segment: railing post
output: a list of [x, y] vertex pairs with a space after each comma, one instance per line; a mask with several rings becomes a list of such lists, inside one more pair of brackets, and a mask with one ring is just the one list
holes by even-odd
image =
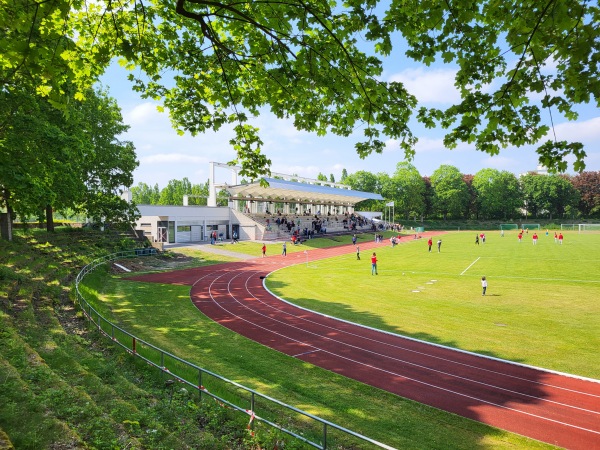
[[202, 392], [203, 388], [202, 381], [202, 371], [200, 368], [198, 371], [198, 383], [199, 399], [202, 400]]
[[132, 337], [132, 351], [133, 355], [136, 355], [136, 338], [134, 337]]
[[327, 423], [324, 423], [323, 426], [323, 447], [321, 447], [325, 450], [327, 447]]
[[255, 394], [253, 391], [251, 394], [251, 415], [252, 413], [250, 424], [250, 428], [253, 433], [254, 430], [254, 420], [255, 408]]

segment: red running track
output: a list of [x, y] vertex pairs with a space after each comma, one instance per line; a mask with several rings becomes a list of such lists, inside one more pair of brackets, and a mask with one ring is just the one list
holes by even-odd
[[[138, 281], [191, 285], [191, 301], [206, 315], [231, 330], [288, 355], [401, 396], [506, 430], [562, 447], [577, 450], [600, 449], [600, 382], [573, 377], [466, 353], [347, 323], [293, 306], [272, 295], [264, 288], [262, 278], [278, 268], [305, 263], [306, 255], [301, 252], [240, 262], [134, 277]], [[347, 245], [333, 248], [310, 250], [308, 256], [311, 261], [354, 252], [354, 246]], [[361, 243], [365, 258], [365, 273], [370, 273], [369, 250], [387, 244]]]

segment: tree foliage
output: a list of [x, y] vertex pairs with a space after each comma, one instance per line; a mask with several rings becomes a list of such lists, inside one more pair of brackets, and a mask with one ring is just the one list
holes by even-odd
[[396, 203], [396, 207], [403, 212], [405, 218], [408, 220], [411, 215], [416, 216], [422, 216], [425, 211], [425, 201], [424, 197], [425, 191], [425, 183], [415, 166], [407, 162], [401, 162], [397, 164], [393, 177], [398, 185], [398, 190], [397, 195], [393, 198]]
[[558, 175], [539, 175], [532, 172], [521, 177], [521, 181], [526, 209], [535, 217], [542, 215], [546, 215], [550, 218], [555, 217], [563, 217], [567, 211], [574, 213], [579, 200], [579, 194], [570, 181], [566, 177]]
[[586, 217], [600, 217], [600, 171], [585, 171], [571, 178], [573, 185], [580, 195], [580, 199], [578, 207], [579, 211]]
[[382, 59], [396, 47], [404, 49], [406, 58], [427, 65], [442, 61], [458, 68], [454, 82], [460, 91], [460, 101], [446, 109], [420, 108], [416, 118], [429, 127], [439, 126], [448, 130], [444, 142], [449, 149], [461, 142], [473, 143], [478, 149], [494, 156], [505, 147], [539, 143], [540, 162], [550, 169], [564, 171], [568, 154], [576, 156], [575, 170], [583, 170], [585, 153], [581, 142], [541, 141], [550, 129], [542, 120], [542, 109], [576, 119], [576, 105], [599, 102], [600, 82], [598, 78], [600, 10], [596, 3], [573, 0], [548, 0], [541, 3], [531, 2], [412, 0], [377, 1], [274, 0], [229, 2], [198, 0], [153, 1], [125, 0], [31, 2], [24, 0], [8, 0], [0, 15], [0, 72], [5, 86], [25, 81], [55, 102], [64, 95], [66, 80], [78, 87], [78, 96], [84, 97], [87, 88], [115, 58], [128, 69], [135, 88], [145, 97], [161, 100], [179, 131], [194, 134], [232, 125], [237, 136], [231, 141], [244, 174], [254, 178], [269, 171], [270, 160], [263, 154], [259, 131], [251, 125], [251, 117], [269, 109], [278, 118], [292, 118], [296, 128], [321, 134], [332, 133], [346, 137], [362, 128], [363, 138], [354, 148], [361, 157], [383, 150], [386, 137], [397, 140], [408, 158], [413, 156], [416, 139], [408, 124], [417, 106], [416, 98], [400, 83], [382, 81]]
[[132, 201], [138, 205], [155, 205], [159, 204], [160, 194], [158, 183], [156, 182], [154, 186], [150, 186], [143, 182], [139, 182], [136, 186], [132, 186], [130, 190], [132, 198]]
[[487, 168], [483, 169], [476, 173], [473, 179], [473, 186], [477, 194], [477, 211], [481, 218], [490, 219], [511, 219], [518, 216], [517, 209], [522, 206], [519, 183], [516, 177], [510, 172]]
[[451, 217], [457, 218], [462, 216], [468, 202], [469, 196], [467, 187], [458, 168], [450, 165], [442, 165], [434, 171], [431, 177], [431, 183], [433, 190], [433, 207], [440, 213], [444, 219]]
[[[137, 204], [154, 205], [183, 205], [184, 196], [188, 195], [188, 205], [205, 206], [207, 203], [207, 199], [209, 194], [208, 181], [203, 184], [192, 184], [186, 176], [181, 180], [173, 179], [168, 182], [167, 186], [162, 189], [156, 184], [152, 187], [145, 183], [141, 182], [131, 188], [132, 198], [133, 202]], [[221, 190], [218, 195], [220, 201], [223, 195]], [[227, 197], [225, 197], [225, 204], [227, 204]]]
[[12, 210], [24, 217], [39, 216], [42, 211], [52, 209], [82, 212], [99, 221], [102, 217], [111, 222], [120, 221], [132, 222], [136, 214], [135, 208], [119, 197], [125, 187], [133, 183], [133, 170], [138, 166], [133, 145], [129, 142], [117, 140], [117, 136], [127, 130], [115, 101], [102, 91], [86, 91], [87, 102], [72, 101], [67, 115], [55, 108], [47, 101], [26, 88], [0, 91], [0, 161], [0, 205]]

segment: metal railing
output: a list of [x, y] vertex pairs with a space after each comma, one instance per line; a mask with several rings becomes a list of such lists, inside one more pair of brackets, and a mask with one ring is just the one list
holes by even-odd
[[[250, 416], [249, 427], [254, 427], [254, 421], [259, 421], [299, 440], [315, 448], [327, 449], [329, 431], [333, 429], [376, 447], [393, 450], [394, 448], [280, 401], [228, 379], [180, 358], [145, 341], [107, 320], [85, 299], [80, 290], [80, 284], [85, 276], [109, 261], [155, 254], [156, 250], [152, 248], [123, 251], [99, 258], [84, 267], [77, 276], [75, 283], [77, 299], [86, 318], [95, 325], [98, 331], [126, 350], [130, 354], [141, 359], [178, 381], [198, 391], [200, 396], [207, 395], [224, 405]], [[321, 438], [319, 443], [305, 436], [256, 413], [257, 401], [264, 401], [273, 409], [279, 407], [288, 412], [297, 414], [318, 427]], [[236, 404], [234, 399], [225, 398], [227, 392], [221, 393], [217, 389], [209, 391], [206, 387], [207, 376], [239, 391], [242, 395], [232, 395], [238, 399], [245, 395], [248, 403], [248, 408]], [[269, 408], [265, 406], [266, 414]]]

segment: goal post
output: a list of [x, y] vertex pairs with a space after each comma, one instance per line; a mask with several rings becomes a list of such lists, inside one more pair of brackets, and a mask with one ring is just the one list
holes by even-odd
[[540, 224], [537, 224], [523, 223], [521, 226], [522, 229], [531, 230], [540, 230]]
[[561, 224], [561, 231], [569, 230], [574, 231], [579, 226], [576, 224]]
[[595, 233], [600, 233], [600, 224], [578, 224], [578, 231], [581, 235], [581, 233], [586, 233], [590, 232]]
[[500, 230], [517, 230], [518, 228], [518, 224], [514, 223], [503, 223], [505, 224], [500, 224]]

